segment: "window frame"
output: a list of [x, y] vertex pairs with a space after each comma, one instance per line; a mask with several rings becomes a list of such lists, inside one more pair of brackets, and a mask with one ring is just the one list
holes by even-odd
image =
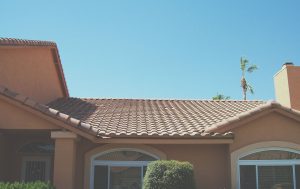
[[[114, 152], [123, 151], [132, 151], [142, 153], [151, 156], [157, 160], [161, 159], [159, 157], [146, 151], [138, 149], [132, 148], [118, 148], [110, 150], [109, 150], [99, 153], [96, 154], [91, 157], [91, 161], [90, 178], [90, 189], [94, 189], [94, 176], [95, 166], [108, 166], [108, 184], [109, 182], [110, 184], [110, 167], [114, 166], [123, 167], [140, 167], [141, 169], [141, 178], [143, 178], [143, 172], [144, 166], [146, 166], [152, 161], [121, 161], [101, 160], [96, 160], [96, 158], [102, 155]], [[109, 183], [108, 185], [108, 189], [109, 187]]]
[[300, 159], [293, 159], [273, 160], [241, 160], [241, 158], [243, 158], [249, 155], [261, 152], [274, 150], [279, 151], [283, 151], [290, 152], [298, 154], [300, 154], [300, 151], [294, 150], [295, 149], [284, 148], [280, 148], [273, 147], [269, 148], [263, 148], [252, 151], [248, 153], [244, 154], [238, 158], [237, 167], [237, 173], [238, 177], [237, 182], [238, 189], [242, 188], [241, 187], [240, 178], [241, 180], [240, 170], [240, 166], [243, 165], [250, 165], [255, 166], [256, 172], [256, 187], [258, 187], [258, 166], [292, 166], [293, 172], [293, 181], [294, 189], [296, 189], [296, 176], [295, 167], [296, 165], [300, 165]]

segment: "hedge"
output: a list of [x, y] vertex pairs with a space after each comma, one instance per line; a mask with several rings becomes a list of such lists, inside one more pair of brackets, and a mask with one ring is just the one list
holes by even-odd
[[143, 189], [195, 189], [195, 183], [194, 179], [193, 166], [188, 162], [181, 162], [173, 160], [160, 160], [149, 163], [144, 179], [143, 185]]
[[27, 182], [29, 183], [18, 182], [8, 183], [0, 182], [0, 189], [54, 189], [56, 188], [49, 183], [41, 182], [42, 181], [38, 181], [36, 182]]

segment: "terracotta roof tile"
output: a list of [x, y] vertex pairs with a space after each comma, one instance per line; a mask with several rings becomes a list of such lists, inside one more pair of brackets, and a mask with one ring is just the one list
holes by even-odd
[[51, 41], [47, 41], [33, 40], [20, 39], [10, 38], [0, 38], [0, 45], [6, 46], [4, 45], [11, 46], [51, 46], [56, 47], [56, 43]]
[[245, 112], [255, 110], [267, 103], [263, 101], [223, 101], [201, 100], [156, 100], [134, 99], [102, 99], [70, 98], [61, 98], [48, 104], [48, 106], [81, 121], [95, 130], [99, 136], [112, 137], [120, 136], [125, 137], [143, 136], [154, 137], [227, 137], [232, 136], [231, 132], [222, 134], [218, 133], [209, 133], [205, 131], [216, 124], [227, 123], [231, 119]]
[[[133, 99], [108, 99], [64, 98], [58, 99], [46, 105], [38, 103], [29, 98], [14, 92], [0, 85], [0, 95], [4, 96], [33, 109], [65, 123], [72, 127], [91, 134], [94, 136], [105, 138], [110, 137], [151, 137], [155, 138], [159, 137], [188, 138], [232, 138], [234, 133], [226, 131], [227, 126], [253, 114], [272, 108], [277, 108], [291, 113], [300, 117], [300, 112], [283, 106], [275, 102], [255, 101], [222, 101], [200, 100], [155, 100]], [[218, 129], [224, 129], [225, 130], [219, 133]]]

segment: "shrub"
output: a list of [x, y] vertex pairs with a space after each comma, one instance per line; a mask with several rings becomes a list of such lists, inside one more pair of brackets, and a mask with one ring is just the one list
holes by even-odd
[[195, 189], [195, 184], [193, 171], [193, 167], [190, 163], [186, 162], [181, 162], [173, 160], [160, 160], [152, 162], [151, 162], [148, 166], [144, 180], [143, 185], [143, 189]]
[[36, 182], [31, 182], [27, 183], [19, 182], [8, 183], [0, 182], [0, 189], [56, 189], [50, 183], [40, 182], [42, 181], [38, 181]]

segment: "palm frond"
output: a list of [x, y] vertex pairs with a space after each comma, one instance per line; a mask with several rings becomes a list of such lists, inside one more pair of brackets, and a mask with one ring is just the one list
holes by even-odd
[[230, 96], [226, 96], [221, 94], [217, 94], [217, 95], [211, 98], [214, 100], [229, 100], [230, 98]]
[[253, 93], [254, 95], [254, 91], [252, 86], [248, 84], [247, 83], [247, 87], [252, 95]]
[[246, 65], [248, 62], [248, 60], [247, 59], [243, 59], [243, 57], [241, 57], [240, 62], [241, 70], [244, 71], [245, 71], [246, 67]]
[[259, 68], [255, 65], [251, 65], [247, 70], [247, 72], [252, 73], [253, 71], [258, 69]]

